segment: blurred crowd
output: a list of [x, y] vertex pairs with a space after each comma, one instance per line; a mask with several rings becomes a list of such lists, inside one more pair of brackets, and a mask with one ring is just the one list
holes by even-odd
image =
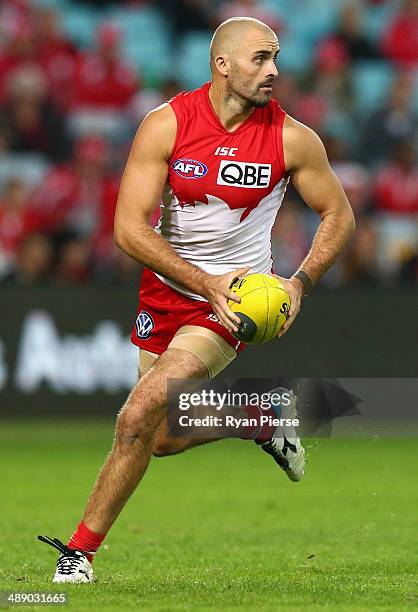
[[[0, 7], [0, 283], [4, 285], [109, 283], [130, 284], [138, 279], [138, 265], [113, 246], [113, 217], [121, 174], [137, 125], [149, 110], [189, 86], [180, 69], [161, 74], [140, 68], [124, 52], [124, 31], [116, 20], [105, 16], [116, 2], [61, 0], [68, 5], [86, 6], [100, 16], [90, 44], [82, 46], [62, 28], [59, 7], [36, 0], [2, 0]], [[275, 85], [274, 95], [288, 113], [315, 129], [323, 139], [331, 163], [350, 200], [357, 219], [357, 232], [337, 265], [326, 275], [324, 282], [335, 286], [418, 282], [418, 178], [417, 147], [418, 0], [395, 1], [391, 15], [378, 37], [369, 35], [362, 16], [369, 5], [384, 4], [384, 0], [340, 0], [337, 24], [314, 42], [312, 60], [306, 69], [286, 64]], [[269, 24], [285, 40], [292, 14], [285, 20], [273, 3], [254, 0], [236, 0], [213, 2], [206, 0], [117, 2], [131, 14], [152, 10], [166, 26], [169, 60], [175, 60], [179, 37], [198, 32], [208, 35], [224, 19], [238, 15], [254, 16]], [[319, 221], [290, 188], [273, 230], [273, 252], [278, 273], [289, 276], [304, 258]], [[371, 106], [358, 104], [353, 74], [357, 66], [367, 66], [364, 90], [373, 97], [373, 73], [392, 74], [382, 99]]]

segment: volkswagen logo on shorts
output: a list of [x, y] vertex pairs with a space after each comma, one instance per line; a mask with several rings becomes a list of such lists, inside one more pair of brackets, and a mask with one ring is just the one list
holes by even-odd
[[153, 319], [150, 314], [145, 311], [141, 311], [137, 317], [135, 324], [136, 326], [136, 331], [138, 338], [144, 340], [149, 338], [154, 327], [154, 323]]

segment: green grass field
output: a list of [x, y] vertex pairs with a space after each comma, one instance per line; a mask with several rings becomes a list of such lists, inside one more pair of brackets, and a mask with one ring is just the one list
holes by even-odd
[[144, 480], [106, 539], [106, 547], [95, 557], [97, 584], [57, 587], [50, 582], [56, 559], [55, 550], [35, 540], [38, 533], [66, 540], [75, 528], [99, 467], [109, 447], [112, 435], [112, 422], [55, 423], [38, 421], [0, 424], [0, 449], [2, 472], [0, 559], [1, 590], [68, 592], [71, 610], [97, 609], [116, 610], [286, 610], [405, 610], [418, 608], [417, 563], [418, 537], [418, 440], [328, 440], [308, 441], [309, 463], [305, 480], [298, 484], [291, 483], [268, 456], [250, 442], [228, 441], [205, 446], [175, 457], [154, 459]]

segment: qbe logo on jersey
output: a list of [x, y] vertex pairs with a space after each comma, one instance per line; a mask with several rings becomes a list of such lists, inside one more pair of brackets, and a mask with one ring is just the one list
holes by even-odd
[[154, 322], [152, 317], [149, 313], [145, 311], [141, 311], [137, 317], [135, 322], [136, 330], [137, 335], [139, 339], [144, 340], [149, 338], [154, 327]]
[[236, 161], [223, 160], [220, 164], [217, 180], [217, 185], [222, 185], [246, 188], [265, 188], [269, 186], [271, 175], [271, 164], [264, 164], [240, 162]]

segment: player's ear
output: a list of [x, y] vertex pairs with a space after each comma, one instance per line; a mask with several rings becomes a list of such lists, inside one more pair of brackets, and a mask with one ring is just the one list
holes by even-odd
[[222, 76], [228, 76], [230, 68], [230, 64], [226, 55], [218, 55], [215, 59], [215, 64], [218, 70]]

